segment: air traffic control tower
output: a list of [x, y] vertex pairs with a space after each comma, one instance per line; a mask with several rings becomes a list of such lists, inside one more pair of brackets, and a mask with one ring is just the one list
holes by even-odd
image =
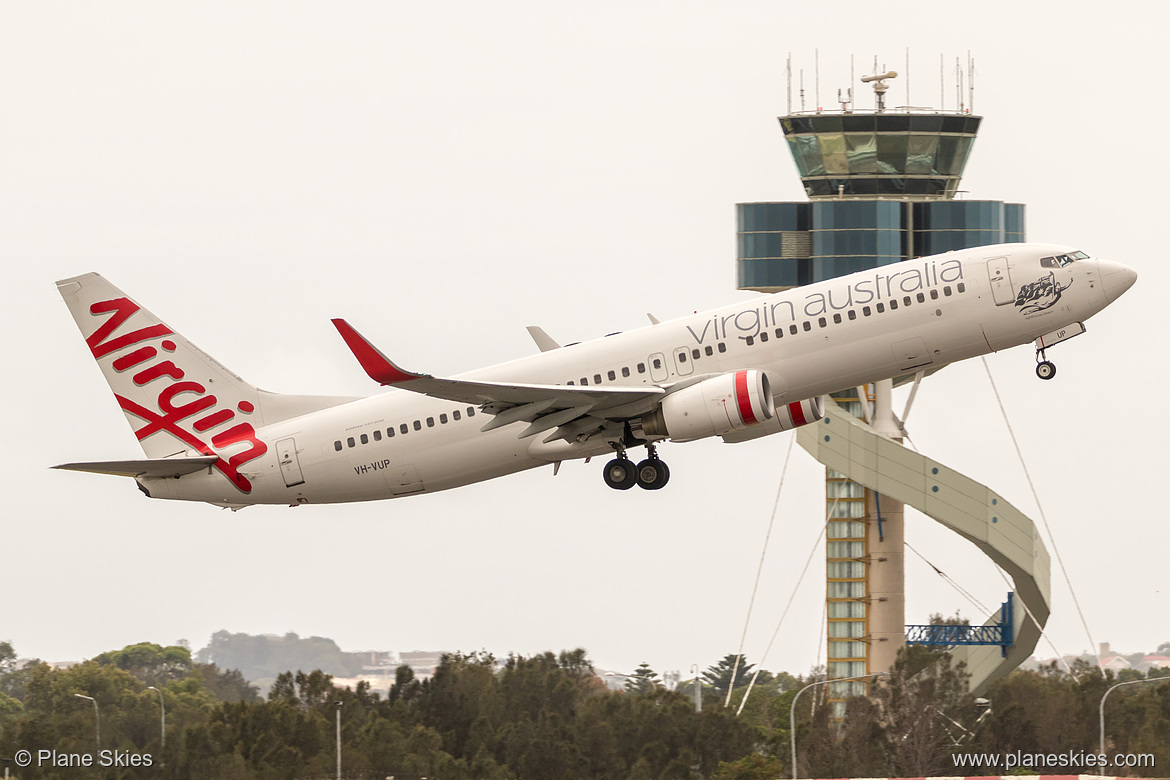
[[[874, 109], [856, 109], [851, 88], [839, 94], [840, 110], [792, 111], [789, 91], [789, 113], [778, 120], [809, 200], [794, 202], [737, 203], [737, 272], [739, 289], [774, 292], [927, 255], [976, 246], [1024, 240], [1024, 205], [958, 197], [961, 178], [983, 118], [973, 114], [960, 86], [954, 110], [902, 106], [886, 108], [886, 96], [898, 74], [886, 71], [860, 79], [873, 87]], [[858, 678], [889, 670], [905, 640], [903, 504], [853, 481], [845, 473], [826, 468], [827, 638], [828, 679]], [[886, 405], [887, 437], [901, 441], [900, 424], [888, 413], [890, 383], [880, 383], [835, 396], [834, 400], [848, 412], [880, 427], [881, 405]], [[843, 718], [845, 698], [868, 694], [868, 680], [853, 680], [829, 684], [831, 718]]]

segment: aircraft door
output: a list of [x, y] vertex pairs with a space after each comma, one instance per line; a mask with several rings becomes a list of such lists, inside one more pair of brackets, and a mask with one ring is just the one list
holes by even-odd
[[661, 382], [667, 381], [669, 374], [669, 370], [666, 364], [664, 355], [660, 352], [649, 355], [648, 359], [652, 381]]
[[1016, 299], [1016, 294], [1012, 284], [1007, 258], [1001, 257], [988, 260], [987, 265], [994, 302], [998, 305], [1004, 305], [1014, 303]]
[[298, 458], [294, 438], [285, 438], [276, 443], [277, 456], [283, 478], [287, 487], [293, 487], [305, 483]]
[[690, 375], [693, 371], [692, 357], [687, 347], [679, 347], [674, 350], [673, 355], [677, 373], [681, 376]]

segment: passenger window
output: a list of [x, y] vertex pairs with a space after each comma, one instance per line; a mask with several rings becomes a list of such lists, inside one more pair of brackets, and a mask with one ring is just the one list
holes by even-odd
[[839, 324], [842, 322], [842, 318], [840, 314], [841, 313], [835, 313], [833, 316], [833, 320], [835, 324]]
[[868, 306], [864, 306], [862, 311], [864, 316], [869, 317], [867, 316], [871, 316], [871, 308]]
[[790, 325], [790, 334], [793, 335], [797, 335], [798, 331], [798, 326], [794, 323]]
[[948, 297], [952, 295], [952, 290], [950, 286], [945, 286], [944, 289], [944, 296]]
[[825, 317], [819, 317], [818, 319], [818, 323], [819, 327], [823, 328], [827, 326], [827, 322]]
[[884, 304], [880, 302], [876, 304], [876, 312], [879, 313], [884, 313], [885, 309], [885, 305]]
[[849, 320], [855, 320], [857, 315], [855, 310], [848, 310], [847, 315]]
[[916, 294], [916, 300], [920, 303], [924, 303], [925, 301], [925, 297], [924, 293], [920, 292]]
[[688, 356], [686, 349], [679, 351], [677, 355], [677, 360], [681, 363], [687, 362]]
[[446, 413], [440, 413], [439, 420], [440, 424], [448, 424], [448, 417]]
[[573, 380], [569, 380], [566, 385], [575, 386], [575, 382]]
[[392, 427], [388, 427], [386, 430], [386, 434], [387, 438], [393, 438], [395, 435], [395, 429]]
[[401, 434], [406, 435], [409, 429], [408, 424], [405, 423], [401, 424], [399, 429]]
[[621, 370], [622, 375], [625, 379], [626, 378], [630, 377], [630, 369], [627, 367], [623, 366]]
[[662, 368], [662, 363], [660, 359], [656, 358], [653, 361], [653, 368], [658, 369]]
[[609, 370], [607, 374], [608, 380], [612, 381], [616, 380], [616, 374], [613, 370]]
[[898, 303], [897, 299], [891, 299], [890, 302], [890, 309], [893, 310], [897, 310], [898, 308]]
[[360, 436], [360, 440], [363, 445], [368, 444], [369, 442], [369, 438], [367, 434], [361, 434]]
[[600, 374], [595, 374], [594, 377], [594, 384], [600, 385], [602, 381], [601, 376]]
[[348, 447], [352, 448], [356, 446], [356, 443], [354, 438], [353, 437], [349, 437], [348, 439], [347, 437], [347, 443]]
[[342, 443], [340, 440], [336, 440], [338, 441], [335, 441], [335, 450], [337, 451], [341, 451], [342, 449]]
[[810, 321], [804, 321], [802, 327], [803, 325], [803, 329], [807, 332], [812, 330]]
[[459, 421], [461, 418], [461, 411], [457, 409], [452, 412], [452, 416], [454, 421]]
[[414, 430], [419, 431], [421, 431], [422, 427], [421, 422], [420, 420], [416, 420], [414, 421], [413, 422], [413, 426]]
[[720, 353], [725, 353], [726, 351], [726, 345], [724, 342], [720, 342], [717, 344], [717, 348]]
[[754, 338], [751, 336], [746, 336], [745, 341], [747, 346], [752, 346], [754, 343]]
[[779, 327], [775, 329], [775, 337], [779, 339], [783, 337], [783, 329]]
[[931, 289], [930, 292], [930, 296], [932, 300], [937, 300], [939, 296], [938, 293], [937, 289]]
[[767, 342], [769, 338], [767, 331], [760, 331], [759, 337], [761, 342]]
[[580, 384], [583, 386], [588, 386], [589, 383], [587, 378], [583, 376], [580, 380]]
[[380, 430], [374, 430], [372, 434], [374, 441], [381, 441], [382, 437], [382, 434]]
[[960, 281], [957, 285], [957, 292], [961, 294], [965, 292], [966, 286], [965, 288], [965, 283], [961, 282]]
[[435, 424], [435, 421], [433, 417], [430, 417], [426, 418], [426, 423], [428, 428], [433, 428]]
[[712, 347], [708, 345], [704, 347], [704, 352], [706, 356], [712, 356], [714, 351]]
[[700, 351], [696, 348], [692, 350], [692, 360], [699, 360], [701, 356]]
[[636, 367], [639, 374], [642, 374], [646, 372], [646, 367], [644, 363], [638, 363]]
[[473, 407], [468, 406], [466, 410], [468, 418], [475, 416], [475, 411], [474, 407]]
[[[905, 296], [903, 300], [903, 304], [908, 307], [912, 305], [913, 302], [911, 296]], [[893, 305], [895, 301], [891, 301], [891, 309], [895, 308]]]

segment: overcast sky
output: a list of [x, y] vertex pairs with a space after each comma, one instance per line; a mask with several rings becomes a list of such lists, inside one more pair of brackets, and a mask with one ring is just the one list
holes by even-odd
[[[535, 352], [524, 326], [538, 323], [560, 342], [580, 341], [749, 297], [735, 290], [735, 202], [804, 199], [775, 117], [786, 112], [784, 61], [790, 51], [815, 106], [814, 48], [820, 48], [820, 104], [831, 109], [855, 54], [858, 77], [874, 63], [903, 72], [910, 46], [909, 103], [939, 106], [939, 55], [946, 59], [945, 109], [954, 109], [954, 58], [976, 57], [975, 112], [986, 117], [963, 179], [969, 197], [1027, 203], [1028, 238], [1063, 243], [1134, 266], [1141, 276], [1133, 291], [1088, 323], [1088, 334], [1050, 351], [1060, 375], [1041, 383], [1028, 346], [988, 358], [1094, 640], [1124, 651], [1149, 651], [1170, 638], [1169, 526], [1159, 488], [1166, 474], [1165, 333], [1167, 156], [1159, 151], [1167, 123], [1162, 32], [1138, 3], [1065, 4], [1057, 14], [1032, 4], [988, 2], [943, 10], [939, 4], [655, 3], [229, 3], [0, 2], [0, 241], [7, 315], [4, 337], [0, 632], [22, 655], [75, 660], [141, 641], [204, 645], [215, 630], [329, 636], [346, 649], [538, 651], [584, 647], [599, 667], [628, 671], [644, 660], [658, 671], [708, 665], [737, 648], [789, 435], [733, 446], [714, 440], [662, 447], [673, 477], [663, 492], [606, 489], [597, 461], [543, 469], [449, 492], [365, 505], [251, 508], [236, 514], [206, 505], [148, 500], [126, 479], [49, 470], [56, 463], [142, 456], [53, 284], [55, 280], [97, 270], [249, 381], [275, 392], [353, 394], [376, 393], [328, 321], [343, 315], [404, 366], [442, 376]], [[924, 384], [908, 423], [919, 450], [987, 484], [1035, 517], [1035, 505], [979, 360], [950, 367]], [[823, 524], [823, 469], [797, 447], [784, 488], [745, 653], [757, 663]], [[907, 519], [907, 541], [993, 609], [1007, 588], [980, 552], [916, 513]], [[800, 673], [822, 662], [823, 542], [765, 667]], [[932, 611], [986, 619], [912, 553], [907, 555], [907, 622], [924, 622]], [[1063, 654], [1091, 649], [1054, 559], [1051, 640]], [[890, 105], [907, 103], [905, 73], [892, 83]]]

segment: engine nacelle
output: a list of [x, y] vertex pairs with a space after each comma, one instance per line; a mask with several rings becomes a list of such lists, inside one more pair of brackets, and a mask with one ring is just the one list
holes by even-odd
[[774, 418], [775, 409], [769, 382], [765, 372], [757, 370], [742, 370], [710, 378], [667, 394], [654, 414], [642, 418], [642, 432], [652, 437], [667, 437], [674, 441], [685, 442], [741, 430]]
[[721, 436], [726, 443], [741, 443], [784, 431], [790, 430], [819, 421], [824, 417], [824, 397], [818, 396], [797, 402], [786, 403], [776, 407], [774, 416], [763, 423], [740, 431], [733, 431]]

